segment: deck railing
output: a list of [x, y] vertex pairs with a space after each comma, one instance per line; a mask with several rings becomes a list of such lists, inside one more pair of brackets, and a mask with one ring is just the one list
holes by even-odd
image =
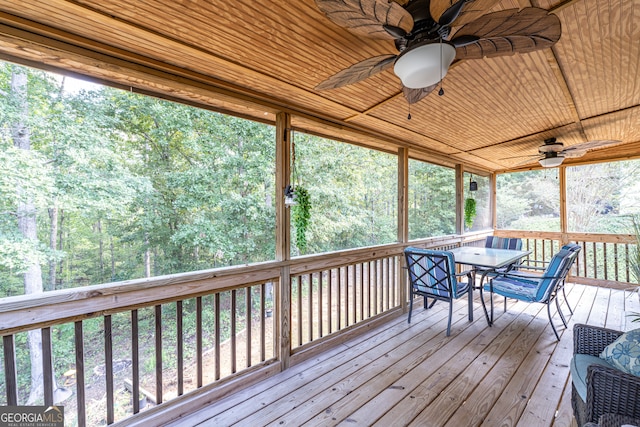
[[[45, 398], [29, 404], [64, 404], [66, 424], [81, 426], [120, 423], [150, 419], [206, 392], [223, 394], [228, 390], [247, 385], [273, 374], [324, 349], [330, 340], [338, 343], [370, 322], [380, 322], [405, 310], [407, 301], [402, 251], [406, 244], [392, 244], [297, 258], [289, 261], [263, 263], [63, 290], [0, 300], [0, 329], [2, 353], [0, 405], [18, 405], [27, 404], [29, 361], [28, 342], [41, 335], [43, 376], [40, 380]], [[409, 244], [423, 247], [449, 248], [484, 240], [487, 233], [478, 233], [464, 237], [451, 236], [414, 241]], [[66, 366], [59, 364], [62, 353], [72, 354], [73, 364]]]
[[578, 243], [582, 248], [572, 273], [573, 280], [579, 283], [626, 289], [636, 285], [632, 282], [636, 280], [632, 273], [632, 260], [633, 254], [637, 247], [635, 236], [626, 234], [563, 233], [551, 232], [529, 232], [513, 230], [497, 230], [494, 235], [505, 237], [519, 237], [523, 239], [523, 248], [533, 252], [525, 261], [525, 265], [543, 266], [563, 244], [570, 242]]

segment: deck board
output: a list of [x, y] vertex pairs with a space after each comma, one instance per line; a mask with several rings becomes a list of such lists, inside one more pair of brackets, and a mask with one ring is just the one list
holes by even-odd
[[215, 425], [255, 426], [259, 425], [356, 426], [374, 425], [457, 426], [541, 426], [572, 427], [576, 425], [571, 411], [569, 363], [572, 353], [572, 324], [585, 323], [616, 328], [623, 327], [624, 291], [573, 284], [567, 284], [567, 299], [574, 311], [572, 317], [563, 301], [562, 307], [570, 326], [565, 330], [558, 315], [551, 309], [562, 340], [556, 341], [548, 321], [546, 309], [543, 305], [509, 301], [507, 312], [503, 313], [502, 300], [497, 299], [494, 327], [488, 327], [477, 296], [474, 305], [474, 322], [467, 322], [466, 300], [456, 301], [450, 338], [445, 336], [447, 305], [439, 302], [431, 310], [415, 309], [410, 326], [403, 316], [301, 363], [248, 389], [231, 395], [171, 425], [175, 427]]

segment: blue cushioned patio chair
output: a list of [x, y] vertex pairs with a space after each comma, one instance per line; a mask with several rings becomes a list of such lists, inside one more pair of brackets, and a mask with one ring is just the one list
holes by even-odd
[[[491, 303], [490, 325], [493, 323], [493, 294], [528, 302], [537, 302], [546, 304], [550, 323], [557, 339], [560, 338], [552, 319], [550, 308], [551, 302], [555, 299], [557, 309], [565, 328], [567, 325], [566, 320], [560, 308], [556, 293], [562, 288], [565, 279], [581, 248], [577, 246], [564, 247], [554, 255], [542, 275], [528, 274], [519, 271], [515, 272], [498, 273], [482, 288], [490, 293]], [[483, 300], [484, 308], [484, 295], [480, 294]]]
[[485, 246], [486, 248], [505, 249], [521, 250], [522, 246], [522, 240], [519, 238], [506, 238], [494, 236], [486, 236]]
[[[507, 238], [492, 236], [486, 236], [485, 246], [486, 248], [518, 250], [522, 250], [522, 239], [518, 238]], [[503, 268], [498, 270], [500, 272], [504, 272], [519, 268], [522, 261], [522, 258], [515, 263]]]
[[[537, 270], [540, 271], [544, 271], [549, 262], [547, 261], [533, 261], [533, 263], [537, 265], [533, 266], [527, 266], [523, 268], [526, 270], [533, 271]], [[557, 291], [562, 290], [565, 303], [570, 312], [571, 316], [574, 313], [566, 297], [565, 286], [565, 279], [559, 285]], [[578, 252], [582, 249], [580, 245], [575, 243], [569, 243], [560, 248], [566, 250], [573, 252]], [[576, 257], [577, 260], [577, 254]]]
[[[485, 247], [486, 248], [520, 250], [522, 249], [522, 238], [509, 238], [493, 236], [486, 236]], [[502, 268], [496, 270], [494, 269], [482, 268], [476, 267], [476, 273], [482, 273], [479, 285], [477, 286], [481, 287], [487, 277], [490, 278], [497, 272], [503, 273], [516, 270], [519, 268], [523, 260], [523, 257], [514, 263]], [[505, 296], [504, 301], [504, 306], [506, 311], [507, 299]], [[488, 316], [486, 321], [489, 321]]]
[[[468, 313], [469, 321], [473, 321], [473, 286], [471, 286], [472, 272], [468, 271], [456, 274], [453, 253], [446, 251], [421, 249], [413, 247], [409, 247], [404, 250], [409, 275], [410, 289], [410, 303], [408, 320], [410, 324], [414, 297], [418, 295], [423, 297], [425, 309], [431, 308], [438, 300], [449, 302], [449, 316], [446, 336], [450, 335], [451, 324], [453, 311], [453, 300], [468, 294]], [[457, 278], [467, 275], [468, 282], [459, 282]], [[428, 298], [434, 298], [429, 306]]]

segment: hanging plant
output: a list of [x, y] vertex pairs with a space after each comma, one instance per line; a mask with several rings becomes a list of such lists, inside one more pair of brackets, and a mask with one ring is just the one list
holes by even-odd
[[465, 200], [464, 213], [464, 222], [468, 229], [471, 229], [476, 216], [476, 200], [473, 198], [468, 198]]
[[291, 206], [292, 221], [295, 226], [296, 245], [300, 251], [302, 253], [306, 251], [307, 244], [306, 235], [307, 230], [310, 220], [310, 214], [311, 206], [309, 194], [307, 190], [300, 186], [298, 186], [293, 190], [295, 198], [295, 204]]

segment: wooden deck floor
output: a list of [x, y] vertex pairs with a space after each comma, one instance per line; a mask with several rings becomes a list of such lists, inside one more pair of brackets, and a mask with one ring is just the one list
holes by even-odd
[[494, 327], [487, 327], [478, 298], [475, 302], [474, 323], [467, 322], [466, 297], [456, 302], [451, 337], [445, 337], [447, 305], [438, 302], [431, 310], [415, 309], [412, 324], [408, 325], [404, 316], [343, 345], [293, 367], [246, 390], [229, 396], [177, 422], [174, 426], [259, 426], [263, 425], [324, 426], [490, 426], [575, 426], [570, 403], [570, 379], [568, 366], [572, 355], [572, 323], [585, 323], [616, 328], [628, 326], [623, 310], [639, 311], [637, 299], [626, 298], [623, 291], [580, 285], [567, 284], [567, 296], [575, 314], [569, 317], [569, 329], [564, 329], [556, 313], [552, 310], [562, 338], [557, 342], [549, 325], [545, 306], [511, 301], [507, 313], [502, 313], [502, 300], [496, 300], [497, 316]]

